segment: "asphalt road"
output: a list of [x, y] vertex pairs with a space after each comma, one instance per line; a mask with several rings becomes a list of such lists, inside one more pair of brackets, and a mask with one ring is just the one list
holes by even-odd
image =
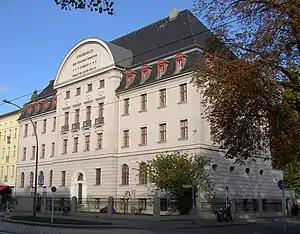
[[195, 226], [194, 227], [177, 230], [165, 230], [161, 231], [157, 230], [153, 231], [147, 230], [125, 230], [103, 229], [93, 230], [75, 229], [57, 228], [41, 227], [26, 225], [15, 224], [5, 223], [0, 220], [0, 234], [36, 234], [40, 233], [47, 234], [66, 234], [70, 233], [75, 234], [87, 234], [85, 233], [98, 234], [179, 234], [183, 233], [198, 234], [230, 234], [232, 233], [239, 234], [300, 234], [300, 222], [290, 222], [286, 224], [286, 231], [283, 222], [272, 222], [256, 224], [250, 224], [239, 226], [211, 227], [207, 228], [203, 228]]

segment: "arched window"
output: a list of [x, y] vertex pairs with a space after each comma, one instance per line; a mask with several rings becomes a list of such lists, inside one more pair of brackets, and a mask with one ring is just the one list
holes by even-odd
[[[40, 171], [39, 173], [39, 177], [43, 177], [44, 176], [43, 171]], [[43, 186], [41, 183], [39, 186]], [[41, 178], [38, 178], [38, 182], [40, 179]], [[40, 183], [39, 181], [38, 183]]]
[[24, 188], [22, 187], [24, 187], [25, 175], [23, 171], [21, 174], [21, 180], [20, 187]]
[[129, 168], [127, 164], [123, 164], [122, 167], [122, 185], [128, 185], [129, 183]]
[[29, 185], [32, 189], [33, 185], [34, 176], [33, 172], [30, 172], [30, 181]]
[[77, 181], [83, 181], [83, 174], [81, 173], [79, 173], [77, 179]]
[[141, 162], [143, 163], [140, 163], [139, 168], [139, 184], [147, 184], [147, 164], [145, 162]]

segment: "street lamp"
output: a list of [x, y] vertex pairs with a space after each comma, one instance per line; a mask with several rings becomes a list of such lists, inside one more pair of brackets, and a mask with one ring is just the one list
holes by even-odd
[[30, 116], [18, 105], [6, 99], [4, 99], [3, 102], [14, 106], [18, 108], [21, 112], [25, 114], [30, 121], [33, 127], [36, 140], [36, 147], [35, 164], [35, 179], [34, 192], [33, 209], [33, 216], [36, 216], [36, 212], [37, 198], [37, 183], [38, 165], [38, 138], [36, 128], [36, 126]]

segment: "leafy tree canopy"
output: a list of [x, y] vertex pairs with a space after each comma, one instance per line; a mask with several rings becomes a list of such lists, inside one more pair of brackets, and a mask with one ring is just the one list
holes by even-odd
[[210, 164], [210, 160], [206, 157], [204, 155], [198, 154], [191, 155], [187, 153], [175, 152], [174, 153], [160, 154], [158, 155], [147, 163], [147, 177], [150, 183], [152, 183], [159, 189], [165, 192], [172, 197], [179, 198], [183, 195], [186, 189], [182, 185], [190, 185], [194, 180], [194, 185], [199, 191], [204, 193], [208, 193], [212, 192], [213, 184], [210, 179], [206, 167]]
[[114, 7], [113, 9], [114, 4], [114, 0], [54, 0], [54, 1], [57, 5], [61, 7], [61, 9], [67, 10], [78, 9], [88, 9], [91, 11], [97, 12], [101, 14], [101, 13], [105, 12], [109, 15], [113, 15], [114, 13]]
[[34, 90], [30, 99], [30, 101], [34, 101], [37, 97], [38, 93], [37, 90]]
[[[300, 123], [299, 119], [300, 103], [300, 0], [283, 1], [273, 0], [195, 0], [195, 11], [205, 18], [211, 27], [215, 28], [213, 37], [207, 42], [203, 62], [196, 67], [193, 77], [195, 83], [203, 95], [203, 103], [205, 107], [205, 115], [210, 124], [212, 139], [226, 151], [226, 157], [233, 158], [242, 163], [255, 154], [271, 153], [275, 167], [281, 167], [292, 161], [300, 160]], [[235, 25], [227, 22], [235, 20]]]
[[300, 195], [300, 163], [298, 162], [294, 163], [290, 163], [288, 164], [283, 168], [285, 185], [287, 188], [291, 188], [295, 190], [295, 191], [298, 196]]

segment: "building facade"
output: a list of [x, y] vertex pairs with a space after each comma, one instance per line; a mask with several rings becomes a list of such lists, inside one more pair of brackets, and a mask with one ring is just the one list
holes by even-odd
[[[147, 160], [159, 153], [177, 151], [184, 151], [192, 153], [202, 152], [211, 157], [214, 165], [209, 169], [216, 186], [216, 196], [223, 197], [227, 188], [230, 196], [245, 199], [281, 197], [281, 192], [277, 185], [277, 181], [283, 178], [281, 171], [275, 171], [268, 162], [258, 160], [255, 164], [242, 166], [234, 165], [232, 161], [224, 159], [223, 155], [211, 142], [208, 123], [202, 118], [203, 107], [201, 103], [201, 96], [191, 82], [191, 75], [194, 64], [201, 61], [205, 41], [211, 34], [199, 20], [188, 10], [181, 11], [173, 10], [168, 17], [110, 42], [106, 42], [98, 38], [86, 38], [73, 47], [63, 60], [55, 78], [38, 96], [36, 100], [26, 104], [25, 109], [37, 124], [37, 132], [39, 139], [39, 174], [44, 176], [44, 185], [49, 192], [52, 186], [57, 186], [57, 195], [70, 197], [75, 196], [80, 200], [88, 198], [95, 199], [112, 197], [121, 197], [128, 192], [141, 199], [148, 198], [152, 190], [140, 172]], [[17, 190], [17, 194], [29, 194], [33, 191], [35, 141], [33, 129], [25, 115], [20, 117], [20, 136]], [[39, 189], [40, 194], [44, 189], [41, 185]]]
[[0, 115], [0, 173], [0, 185], [2, 189], [4, 186], [8, 186], [14, 189], [16, 178], [16, 170], [18, 154], [18, 150], [19, 128], [18, 117], [19, 119], [19, 111], [15, 111]]

